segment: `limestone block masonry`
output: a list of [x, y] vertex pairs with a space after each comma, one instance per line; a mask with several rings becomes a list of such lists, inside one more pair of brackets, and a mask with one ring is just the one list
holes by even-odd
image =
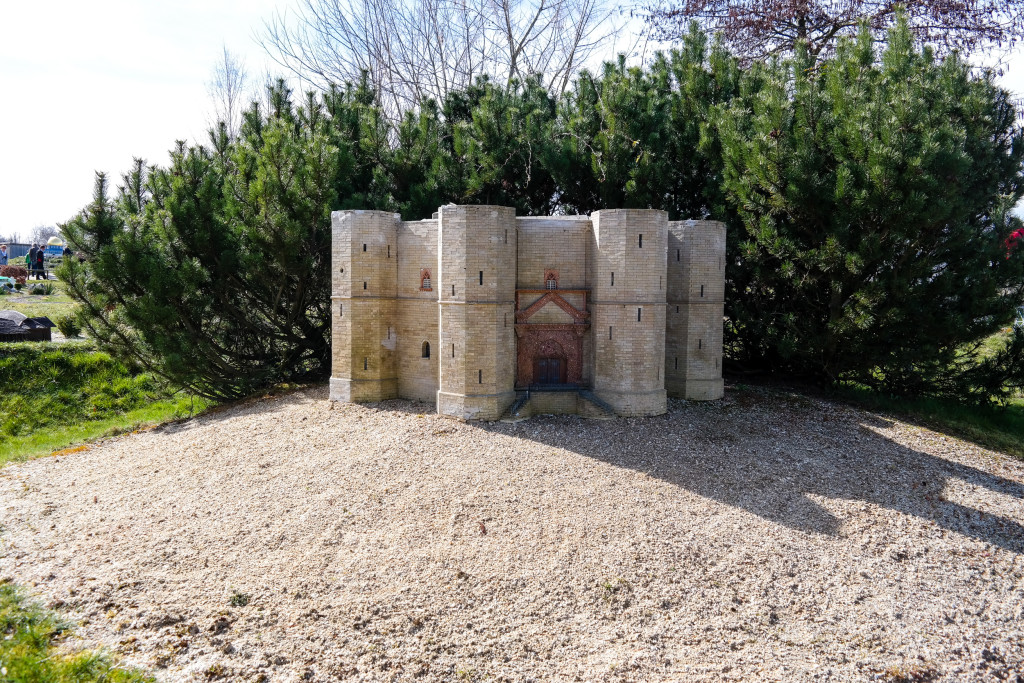
[[[434, 401], [439, 413], [467, 420], [497, 420], [513, 407], [532, 400], [530, 413], [594, 411], [594, 401], [621, 417], [664, 414], [667, 395], [708, 401], [723, 397], [721, 360], [724, 295], [725, 231], [723, 223], [711, 221], [668, 222], [665, 211], [629, 209], [603, 210], [588, 216], [518, 218], [510, 207], [447, 205], [429, 220], [403, 222], [397, 214], [377, 211], [341, 211], [332, 213], [332, 401], [369, 402], [398, 398]], [[589, 400], [575, 400], [580, 390], [588, 390]]]

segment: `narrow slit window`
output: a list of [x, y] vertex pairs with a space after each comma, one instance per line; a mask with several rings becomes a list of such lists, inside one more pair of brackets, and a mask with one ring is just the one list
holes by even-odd
[[680, 311], [680, 308], [677, 304], [676, 309], [676, 310], [677, 315]]
[[430, 359], [430, 345], [428, 341], [424, 341], [421, 348], [421, 357], [426, 359]]
[[610, 341], [612, 338], [612, 326], [609, 326], [609, 330], [608, 337]]
[[504, 232], [504, 243], [507, 244], [508, 229], [507, 231], [507, 228]]
[[681, 250], [679, 249], [677, 249], [677, 262], [680, 262], [681, 260]]
[[455, 285], [452, 285], [451, 292], [451, 296], [454, 297], [455, 295]]
[[642, 318], [642, 308], [638, 307], [637, 312], [637, 321], [640, 322]]
[[479, 285], [483, 285], [483, 271], [479, 271]]
[[643, 246], [643, 235], [639, 233], [638, 240], [638, 248], [642, 248]]
[[363, 253], [367, 251], [367, 244], [364, 243], [362, 246]]
[[387, 245], [387, 258], [390, 258], [390, 245]]
[[507, 327], [507, 313], [505, 313], [503, 317], [503, 326], [506, 327]]
[[366, 290], [367, 288], [367, 283], [365, 280], [363, 283], [363, 289]]
[[698, 349], [702, 349], [702, 339], [699, 339], [698, 342]]
[[339, 304], [339, 310], [338, 308], [339, 317], [343, 317], [343, 304]]
[[364, 370], [368, 370], [368, 357], [364, 357]]
[[480, 370], [478, 370], [478, 384], [482, 384], [482, 369]]
[[456, 344], [452, 343], [451, 348], [451, 357], [454, 358], [455, 356], [455, 345]]
[[387, 339], [391, 339], [391, 328], [392, 327], [388, 326], [387, 331]]
[[700, 295], [703, 299], [704, 295], [704, 285], [701, 285], [700, 291]]
[[613, 287], [615, 283], [615, 276], [614, 272], [611, 272], [611, 281], [610, 286], [612, 286]]
[[674, 369], [678, 369], [678, 357], [675, 357], [674, 360]]

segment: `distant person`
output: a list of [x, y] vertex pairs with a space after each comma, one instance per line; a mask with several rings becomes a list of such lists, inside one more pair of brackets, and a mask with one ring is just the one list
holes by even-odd
[[39, 250], [39, 245], [34, 243], [31, 247], [26, 257], [26, 264], [29, 271], [29, 277], [31, 278], [35, 275], [36, 267], [36, 256]]
[[48, 279], [45, 269], [45, 247], [40, 246], [36, 253], [36, 267], [37, 279]]
[[9, 256], [8, 251], [8, 246], [5, 244], [0, 244], [0, 266], [8, 265]]

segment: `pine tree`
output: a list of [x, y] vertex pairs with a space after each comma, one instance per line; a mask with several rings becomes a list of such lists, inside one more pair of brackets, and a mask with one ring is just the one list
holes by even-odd
[[928, 48], [917, 50], [904, 20], [890, 32], [884, 54], [875, 55], [869, 31], [841, 44], [834, 58], [816, 62], [803, 50], [792, 60], [754, 69], [741, 99], [725, 111], [720, 125], [725, 165], [725, 186], [746, 230], [731, 271], [728, 311], [735, 358], [750, 366], [816, 377], [827, 382], [849, 379], [904, 394], [951, 390], [970, 362], [966, 347], [1005, 325], [1022, 293], [1022, 259], [1005, 259], [1005, 209], [1024, 195], [1024, 140], [1006, 93], [954, 56], [937, 62]]

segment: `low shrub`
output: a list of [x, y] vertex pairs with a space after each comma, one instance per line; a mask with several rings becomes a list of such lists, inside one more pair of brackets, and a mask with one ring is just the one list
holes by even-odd
[[32, 285], [29, 291], [30, 295], [50, 295], [54, 293], [56, 287], [50, 282], [45, 282]]
[[23, 284], [27, 281], [28, 271], [25, 267], [10, 265], [6, 265], [0, 266], [0, 276], [10, 277], [14, 278], [17, 283]]
[[59, 331], [67, 338], [71, 338], [78, 337], [81, 332], [81, 326], [77, 318], [74, 314], [67, 314], [57, 318], [54, 322]]

